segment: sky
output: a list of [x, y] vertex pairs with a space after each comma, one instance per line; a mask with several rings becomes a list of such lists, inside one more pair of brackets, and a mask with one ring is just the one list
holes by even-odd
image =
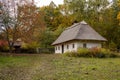
[[51, 1], [53, 1], [56, 5], [63, 4], [63, 2], [64, 0], [35, 0], [35, 4], [39, 7], [49, 5]]

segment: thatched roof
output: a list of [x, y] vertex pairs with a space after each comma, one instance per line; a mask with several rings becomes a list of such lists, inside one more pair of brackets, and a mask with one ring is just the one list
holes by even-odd
[[62, 32], [62, 33], [52, 45], [54, 45], [62, 43], [73, 40], [89, 40], [93, 41], [91, 40], [98, 41], [108, 41], [98, 33], [92, 28], [84, 21], [81, 21], [83, 22], [73, 24], [72, 26], [65, 29], [66, 30]]

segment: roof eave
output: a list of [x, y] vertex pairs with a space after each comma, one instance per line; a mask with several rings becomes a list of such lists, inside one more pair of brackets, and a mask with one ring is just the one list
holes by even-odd
[[[96, 41], [105, 42], [109, 41], [106, 39], [102, 40], [98, 40], [88, 39], [84, 40], [86, 39], [72, 39], [74, 40], [87, 41]], [[66, 42], [72, 41], [73, 40], [68, 40], [70, 41], [66, 41], [57, 43], [52, 43], [51, 45], [53, 46], [65, 43]]]

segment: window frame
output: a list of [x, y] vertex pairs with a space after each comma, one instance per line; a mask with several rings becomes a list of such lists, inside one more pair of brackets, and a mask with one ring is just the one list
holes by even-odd
[[58, 50], [60, 50], [60, 46], [58, 46]]
[[58, 45], [57, 47], [56, 45], [55, 50], [57, 50]]

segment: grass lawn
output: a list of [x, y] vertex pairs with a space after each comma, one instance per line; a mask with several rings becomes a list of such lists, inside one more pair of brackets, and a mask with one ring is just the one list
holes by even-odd
[[120, 58], [106, 58], [102, 59], [94, 58], [82, 58], [66, 57], [61, 55], [49, 54], [42, 54], [38, 55], [38, 54], [31, 55], [27, 54], [29, 55], [23, 55], [5, 56], [0, 56], [0, 80], [120, 80]]

